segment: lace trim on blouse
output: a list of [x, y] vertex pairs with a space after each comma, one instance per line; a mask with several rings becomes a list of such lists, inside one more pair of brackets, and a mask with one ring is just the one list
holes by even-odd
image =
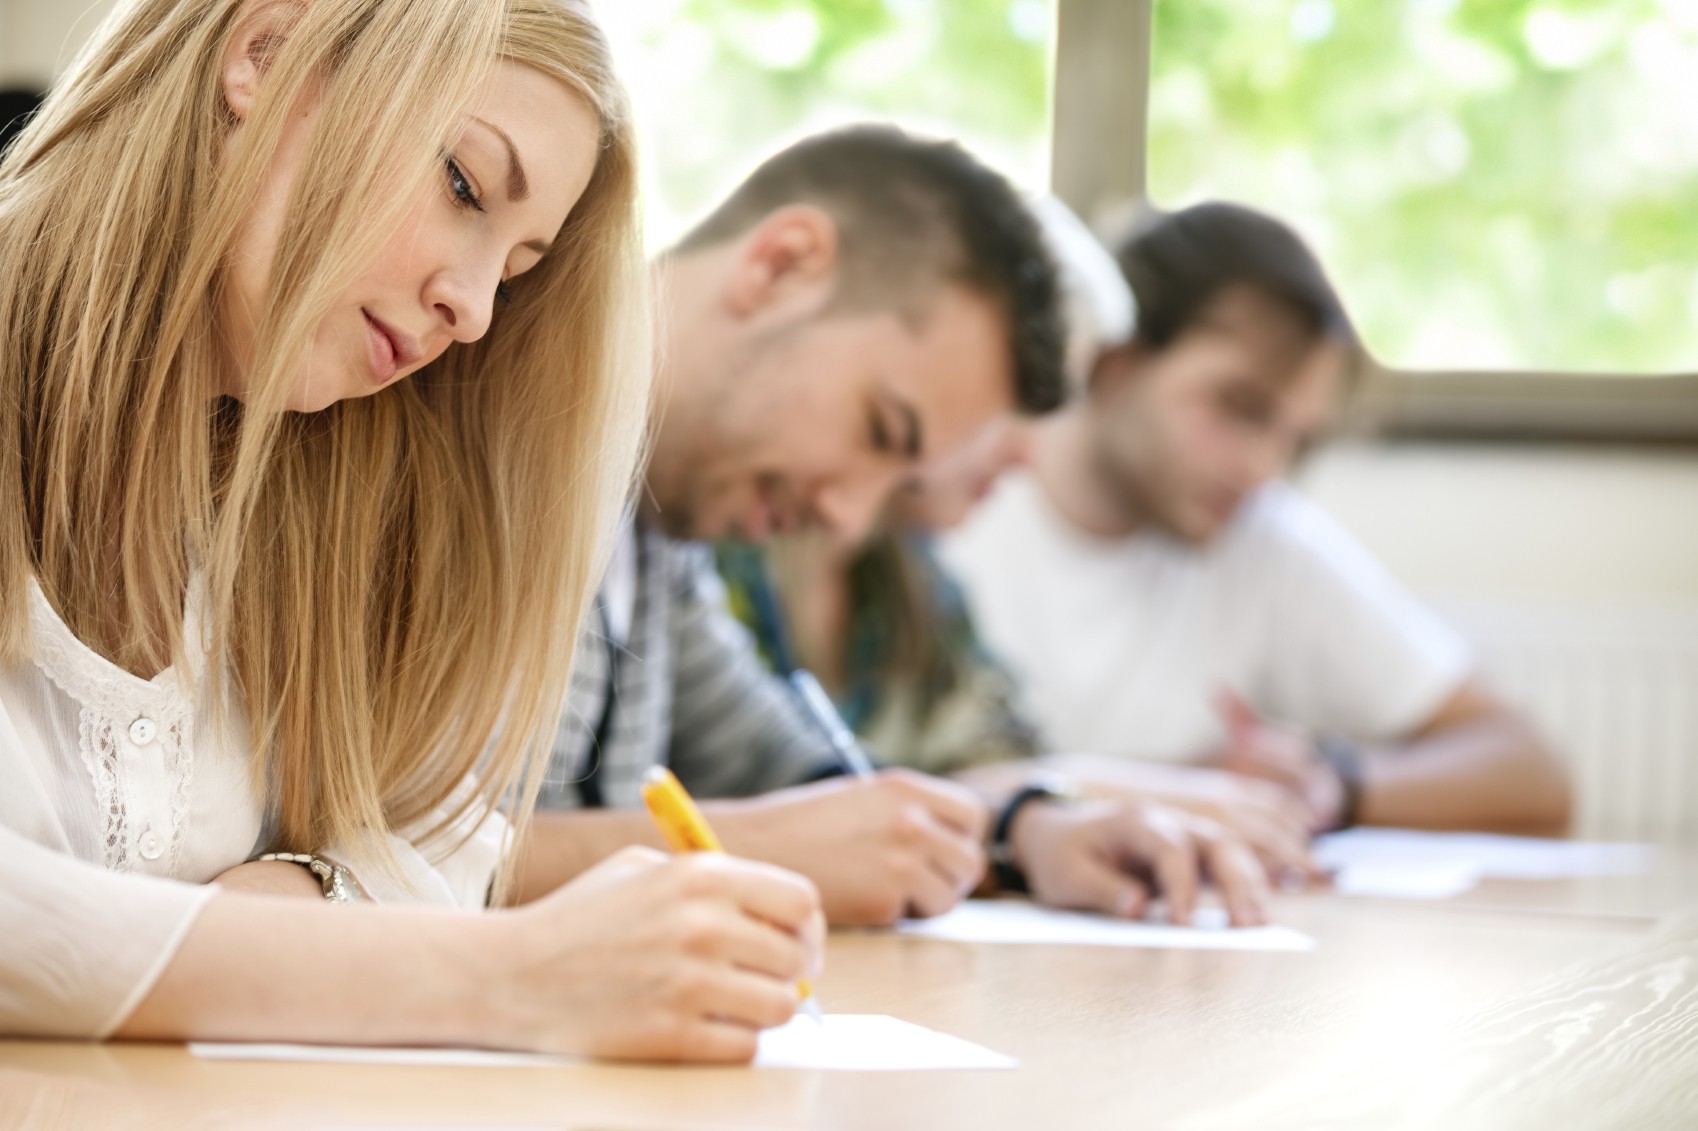
[[[130, 871], [132, 839], [125, 800], [128, 795], [121, 737], [140, 719], [154, 723], [167, 775], [171, 825], [167, 861], [170, 875], [179, 871], [190, 800], [193, 765], [193, 690], [203, 667], [195, 647], [189, 648], [189, 680], [182, 680], [175, 668], [168, 668], [147, 681], [113, 664], [77, 639], [47, 600], [34, 578], [29, 581], [29, 603], [35, 663], [55, 686], [79, 705], [79, 753], [92, 782], [103, 828], [104, 866], [115, 871]], [[191, 598], [184, 628], [186, 640], [201, 644]]]

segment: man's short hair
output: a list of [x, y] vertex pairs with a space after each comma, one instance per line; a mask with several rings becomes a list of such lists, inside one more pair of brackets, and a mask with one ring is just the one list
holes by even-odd
[[1316, 257], [1291, 228], [1269, 215], [1233, 203], [1209, 202], [1170, 213], [1161, 213], [1137, 226], [1114, 247], [1115, 256], [1134, 294], [1137, 308], [1137, 339], [1154, 350], [1164, 349], [1200, 321], [1219, 294], [1235, 287], [1248, 287], [1289, 311], [1312, 336], [1339, 341], [1354, 348], [1356, 338], [1343, 305]]
[[745, 234], [778, 209], [795, 204], [812, 204], [830, 214], [839, 231], [839, 276], [834, 308], [921, 311], [940, 283], [958, 284], [993, 301], [1005, 317], [1014, 372], [1015, 399], [1020, 411], [1035, 414], [1054, 410], [1066, 398], [1063, 359], [1065, 330], [1056, 271], [1035, 221], [1009, 182], [953, 142], [918, 138], [889, 125], [859, 125], [807, 137], [765, 161], [677, 246], [680, 253], [720, 244]]

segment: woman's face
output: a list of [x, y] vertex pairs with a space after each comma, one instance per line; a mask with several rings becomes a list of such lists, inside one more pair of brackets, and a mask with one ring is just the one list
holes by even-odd
[[[504, 60], [486, 83], [460, 136], [449, 145], [437, 176], [424, 189], [407, 190], [415, 197], [401, 224], [361, 274], [336, 300], [317, 328], [308, 358], [287, 398], [288, 409], [313, 412], [339, 400], [369, 395], [419, 370], [456, 342], [474, 342], [486, 332], [508, 282], [538, 264], [586, 187], [599, 152], [600, 132], [595, 113], [579, 95], [533, 68]], [[220, 301], [219, 328], [228, 361], [223, 392], [242, 398], [252, 366], [253, 343], [290, 192], [317, 117], [317, 104], [306, 104], [289, 125], [269, 177], [239, 233]], [[226, 70], [226, 96], [239, 119], [245, 117], [244, 91], [231, 89], [232, 73]]]

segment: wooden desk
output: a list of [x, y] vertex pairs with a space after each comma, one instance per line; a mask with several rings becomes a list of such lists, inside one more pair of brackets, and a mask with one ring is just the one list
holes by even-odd
[[[1553, 1122], [1549, 1104], [1524, 1108], [1545, 1120], [1471, 1124], [1447, 1117], [1444, 1127], [1546, 1128], [1694, 1126], [1657, 1121], [1698, 1094], [1698, 919], [1658, 933], [1648, 920], [1616, 916], [1555, 915], [1306, 896], [1283, 900], [1277, 917], [1321, 941], [1312, 955], [971, 945], [870, 934], [837, 935], [820, 993], [831, 1011], [891, 1013], [1019, 1057], [1018, 1071], [904, 1074], [586, 1066], [548, 1069], [418, 1069], [199, 1061], [178, 1047], [0, 1043], [0, 1128], [337, 1126], [544, 1127], [670, 1131], [686, 1128], [1038, 1129], [1308, 1125], [1308, 1113], [1326, 1109], [1335, 1126], [1399, 1126], [1412, 1088], [1440, 1080], [1463, 1098], [1498, 1084], [1497, 1057], [1537, 1096], [1600, 1104], [1636, 1091], [1638, 1120], [1592, 1123], [1573, 1102]], [[1611, 1022], [1569, 1040], [1570, 1005]], [[1442, 1058], [1459, 1032], [1466, 1036], [1458, 1063]], [[1539, 1060], [1538, 1048], [1565, 1044], [1571, 1053]], [[1380, 1117], [1352, 1123], [1352, 1113], [1366, 1110]]]

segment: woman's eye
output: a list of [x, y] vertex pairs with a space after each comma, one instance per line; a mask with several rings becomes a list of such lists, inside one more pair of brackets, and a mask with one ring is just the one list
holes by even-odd
[[448, 182], [457, 202], [480, 212], [484, 211], [483, 205], [473, 189], [468, 179], [453, 158], [446, 158], [446, 165]]
[[495, 292], [495, 296], [498, 301], [504, 304], [508, 304], [512, 301], [513, 295], [508, 282], [504, 280], [497, 285]]

